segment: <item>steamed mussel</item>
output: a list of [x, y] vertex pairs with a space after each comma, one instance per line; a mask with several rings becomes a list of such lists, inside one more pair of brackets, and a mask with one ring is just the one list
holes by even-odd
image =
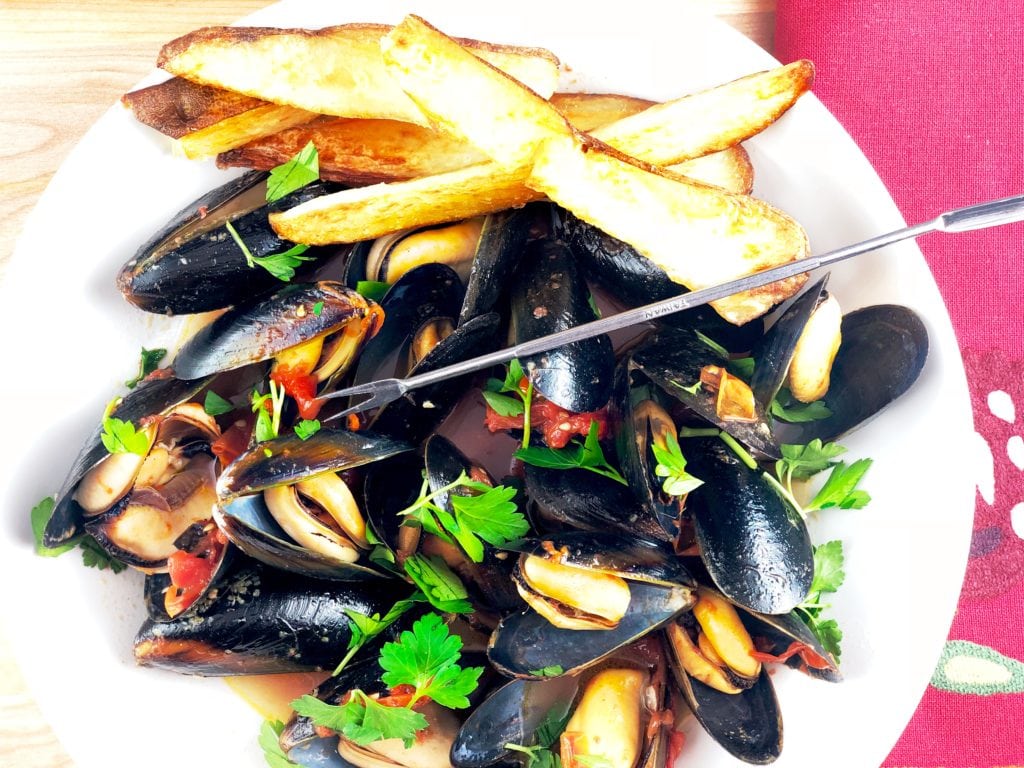
[[[118, 282], [136, 304], [161, 313], [206, 311], [231, 305], [183, 345], [170, 366], [105, 415], [135, 424], [146, 443], [145, 453], [107, 452], [97, 431], [59, 493], [45, 540], [52, 547], [88, 534], [110, 555], [145, 572], [150, 616], [135, 638], [138, 663], [199, 675], [254, 674], [305, 669], [336, 670], [314, 695], [325, 707], [404, 707], [420, 725], [416, 737], [325, 725], [313, 715], [296, 716], [281, 735], [282, 749], [302, 765], [472, 768], [529, 762], [530, 750], [548, 750], [570, 768], [596, 760], [616, 768], [668, 768], [681, 748], [676, 722], [686, 709], [731, 754], [750, 763], [771, 762], [781, 750], [783, 723], [767, 665], [782, 663], [827, 681], [839, 680], [837, 655], [807, 621], [816, 554], [793, 486], [775, 475], [788, 447], [846, 434], [908, 390], [926, 362], [927, 334], [913, 311], [889, 305], [842, 314], [823, 278], [766, 320], [732, 326], [706, 307], [656, 324], [617, 349], [606, 336], [562, 347], [477, 376], [470, 374], [417, 391], [369, 413], [335, 423], [321, 396], [347, 384], [421, 373], [593, 320], [599, 304], [637, 305], [683, 291], [632, 249], [548, 203], [396, 234], [327, 254], [289, 285], [273, 284], [231, 250], [223, 272], [238, 277], [238, 291], [187, 280], [169, 267], [173, 260], [220, 265], [228, 218], [257, 256], [289, 246], [257, 234], [266, 217], [261, 178], [245, 177], [189, 207], [124, 267]], [[394, 658], [424, 618], [480, 669], [479, 682], [455, 709], [394, 679]], [[800, 421], [791, 414], [808, 403], [819, 416]], [[190, 568], [204, 573], [193, 583], [180, 576]], [[312, 185], [295, 200], [324, 193]]]

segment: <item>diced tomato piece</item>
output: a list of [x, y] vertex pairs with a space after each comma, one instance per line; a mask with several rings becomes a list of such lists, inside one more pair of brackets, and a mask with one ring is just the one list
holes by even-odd
[[165, 596], [165, 608], [170, 616], [174, 617], [190, 607], [203, 592], [212, 580], [224, 549], [227, 545], [227, 540], [216, 526], [212, 528], [192, 553], [180, 550], [173, 553], [168, 559], [169, 576], [172, 583]]
[[[556, 449], [564, 448], [574, 436], [584, 437], [589, 433], [591, 422], [598, 423], [598, 439], [604, 439], [609, 434], [608, 415], [607, 407], [593, 412], [573, 413], [561, 408], [535, 392], [530, 407], [531, 429], [543, 433], [545, 443], [548, 447]], [[489, 431], [496, 432], [511, 429], [522, 429], [524, 425], [524, 416], [502, 416], [496, 413], [488, 403], [486, 410], [485, 425]]]
[[288, 368], [277, 368], [271, 374], [271, 379], [283, 387], [286, 393], [294, 399], [298, 408], [300, 417], [304, 419], [316, 419], [323, 403], [316, 398], [317, 381], [314, 376], [295, 372]]

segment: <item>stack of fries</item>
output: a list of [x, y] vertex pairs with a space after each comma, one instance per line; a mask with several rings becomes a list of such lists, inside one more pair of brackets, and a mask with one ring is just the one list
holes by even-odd
[[[633, 247], [690, 290], [701, 288], [807, 256], [809, 243], [803, 229], [783, 212], [750, 196], [754, 171], [740, 143], [766, 128], [791, 107], [813, 82], [813, 64], [800, 61], [662, 104], [614, 94], [555, 93], [561, 64], [550, 51], [451, 39], [415, 15], [396, 26], [354, 24], [315, 30], [217, 27], [197, 30], [164, 46], [157, 63], [176, 78], [123, 96], [123, 101], [142, 122], [175, 139], [189, 158], [217, 157], [218, 165], [269, 169], [291, 158], [311, 140], [318, 150], [321, 176], [353, 187], [270, 216], [275, 231], [291, 241], [314, 245], [365, 240], [407, 228], [460, 220], [548, 198]], [[716, 311], [733, 323], [747, 322], [799, 290], [804, 278], [794, 278], [715, 302]]]

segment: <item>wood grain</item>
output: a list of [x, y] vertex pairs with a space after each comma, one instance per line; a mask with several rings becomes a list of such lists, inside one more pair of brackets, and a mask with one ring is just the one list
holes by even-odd
[[[0, 81], [3, 85], [4, 112], [0, 120], [0, 157], [3, 161], [0, 188], [0, 279], [24, 221], [61, 162], [90, 126], [127, 89], [153, 68], [157, 51], [164, 42], [200, 26], [229, 23], [270, 3], [265, 0], [45, 0], [3, 0], [0, 4]], [[0, 768], [69, 768], [73, 765], [30, 698], [0, 625]], [[693, 4], [717, 14], [770, 51], [774, 32], [775, 0], [690, 0]]]

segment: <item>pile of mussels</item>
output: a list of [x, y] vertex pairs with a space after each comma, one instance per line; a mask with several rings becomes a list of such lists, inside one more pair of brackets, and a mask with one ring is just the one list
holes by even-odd
[[[682, 440], [688, 470], [704, 483], [682, 498], [665, 494], [652, 449], [682, 426], [714, 425], [764, 463], [780, 457], [780, 444], [835, 439], [871, 417], [909, 388], [925, 363], [928, 335], [914, 312], [899, 306], [871, 306], [841, 317], [821, 280], [797, 297], [767, 330], [762, 320], [734, 328], [704, 308], [665, 318], [618, 350], [602, 336], [521, 361], [536, 391], [564, 416], [592, 412], [609, 426], [604, 448], [629, 485], [581, 469], [557, 470], [513, 463], [507, 479], [532, 527], [530, 538], [486, 549], [480, 564], [395, 515], [418, 498], [424, 477], [435, 492], [464, 472], [493, 485], [487, 472], [437, 429], [461, 400], [480, 398], [480, 381], [469, 375], [408, 394], [345, 429], [326, 426], [304, 441], [285, 428], [321, 405], [314, 396], [351, 383], [423, 372], [595, 319], [588, 280], [623, 307], [677, 295], [684, 290], [632, 249], [549, 204], [347, 246], [309, 250], [315, 257], [288, 285], [249, 263], [222, 226], [228, 219], [256, 257], [288, 249], [267, 226], [266, 174], [248, 174], [200, 198], [178, 215], [124, 266], [117, 281], [127, 300], [147, 311], [170, 315], [229, 308], [182, 347], [171, 365], [127, 395], [111, 414], [140, 426], [150, 445], [147, 455], [106, 452], [97, 429], [62, 485], [44, 543], [54, 547], [86, 532], [116, 558], [144, 572], [148, 618], [134, 641], [138, 663], [203, 676], [334, 669], [353, 634], [347, 611], [381, 615], [413, 589], [406, 579], [367, 557], [371, 540], [388, 549], [396, 564], [418, 551], [441, 557], [465, 582], [474, 612], [451, 621], [467, 639], [466, 656], [488, 668], [467, 718], [447, 713], [408, 751], [387, 741], [360, 748], [294, 717], [280, 744], [294, 761], [311, 765], [485, 766], [518, 762], [506, 744], [534, 744], [534, 732], [555, 704], [580, 714], [576, 727], [625, 743], [615, 768], [663, 767], [669, 759], [673, 713], [687, 708], [728, 752], [751, 763], [770, 763], [781, 750], [782, 724], [771, 680], [754, 648], [826, 682], [841, 679], [835, 660], [793, 611], [810, 590], [814, 569], [812, 543], [800, 512], [716, 436]], [[209, 415], [201, 404], [208, 389], [240, 399], [269, 373], [300, 371], [306, 394], [286, 403], [280, 437], [257, 444], [251, 418]], [[795, 388], [796, 351], [802, 342], [822, 356], [829, 417], [800, 424], [773, 423], [767, 408], [784, 382]], [[335, 704], [353, 689], [382, 694], [378, 649], [423, 614], [412, 610], [313, 694]], [[724, 364], [717, 346], [754, 359], [753, 375], [738, 388], [754, 397], [746, 417], [724, 410], [712, 372]], [[172, 582], [167, 564], [184, 553], [202, 573], [186, 588]], [[364, 279], [391, 284], [378, 305], [353, 290]], [[268, 208], [285, 208], [326, 191], [316, 182]], [[823, 397], [819, 380], [809, 398]]]

